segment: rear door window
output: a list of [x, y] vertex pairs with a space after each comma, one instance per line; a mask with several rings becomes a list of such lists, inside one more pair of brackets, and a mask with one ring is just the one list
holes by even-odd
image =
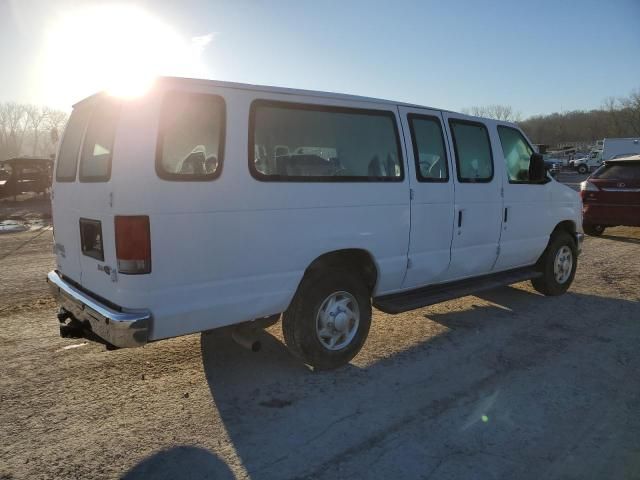
[[493, 160], [489, 135], [486, 126], [482, 123], [451, 119], [450, 126], [455, 150], [458, 181], [462, 183], [483, 183], [490, 182], [493, 177]]
[[156, 172], [162, 178], [168, 180], [210, 180], [220, 176], [223, 160], [225, 124], [225, 104], [221, 96], [183, 92], [169, 92], [165, 98], [162, 109], [156, 163]]
[[74, 182], [76, 178], [77, 164], [81, 142], [85, 131], [91, 108], [87, 105], [79, 105], [73, 110], [64, 133], [57, 160], [56, 173], [56, 181], [61, 182]]
[[111, 173], [111, 164], [114, 139], [120, 107], [118, 103], [114, 102], [106, 102], [96, 106], [90, 119], [83, 143], [80, 165], [80, 172], [79, 176], [81, 182], [91, 182], [108, 181]]

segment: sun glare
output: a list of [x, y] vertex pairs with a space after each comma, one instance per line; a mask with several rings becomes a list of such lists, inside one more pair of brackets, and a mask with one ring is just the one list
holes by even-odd
[[38, 81], [43, 88], [47, 103], [59, 105], [63, 102], [69, 104], [98, 91], [105, 90], [112, 94], [125, 97], [134, 97], [142, 94], [150, 88], [157, 75], [192, 76], [208, 76], [209, 72], [201, 59], [202, 50], [211, 41], [213, 34], [192, 38], [181, 36], [175, 29], [141, 8], [123, 5], [109, 5], [88, 7], [69, 12], [55, 19], [48, 30], [44, 49], [39, 63], [43, 70], [39, 75]]

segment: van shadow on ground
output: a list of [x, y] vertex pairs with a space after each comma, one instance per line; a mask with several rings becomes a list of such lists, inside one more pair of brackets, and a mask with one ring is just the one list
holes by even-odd
[[212, 453], [201, 448], [189, 446], [177, 446], [156, 453], [139, 463], [121, 477], [124, 480], [140, 480], [144, 479], [163, 480], [187, 479], [194, 480], [231, 480], [235, 478], [225, 463]]
[[[601, 309], [613, 317], [623, 312], [640, 314], [640, 305], [636, 302], [571, 293], [559, 298], [548, 298], [509, 286], [487, 292], [479, 296], [497, 305], [476, 307], [465, 311], [435, 315], [427, 314], [428, 318], [447, 327], [447, 332], [364, 368], [351, 365], [332, 372], [313, 372], [293, 357], [279, 340], [265, 332], [262, 337], [263, 350], [256, 355], [232, 343], [228, 331], [215, 331], [201, 335], [201, 350], [204, 369], [213, 400], [238, 455], [251, 478], [288, 478], [309, 475], [313, 477], [340, 475], [335, 466], [373, 451], [414, 424], [423, 424], [425, 434], [440, 414], [467, 402], [471, 410], [501, 389], [517, 389], [501, 380], [515, 372], [524, 375], [547, 357], [560, 356], [570, 343], [585, 340], [608, 343], [611, 339], [593, 336], [594, 324], [579, 317], [580, 305]], [[384, 472], [403, 472], [399, 476], [407, 478], [422, 474], [427, 466], [440, 461], [429, 457], [431, 450], [407, 453], [406, 448], [393, 452], [381, 451], [370, 477], [384, 478]], [[556, 306], [553, 315], [538, 315], [535, 310], [543, 304]], [[562, 398], [558, 407], [569, 411], [577, 408]], [[538, 408], [533, 398], [520, 414], [526, 416], [528, 408]], [[556, 428], [557, 419], [548, 418], [550, 431]], [[465, 421], [466, 427], [480, 421], [480, 417]], [[401, 317], [384, 317], [386, 321]], [[433, 443], [434, 452], [441, 447]]]

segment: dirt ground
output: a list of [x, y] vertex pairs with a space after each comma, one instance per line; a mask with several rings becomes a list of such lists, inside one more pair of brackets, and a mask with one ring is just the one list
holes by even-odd
[[278, 324], [263, 334], [263, 351], [252, 354], [233, 343], [225, 331], [188, 336], [129, 350], [107, 351], [102, 346], [58, 337], [55, 305], [47, 294], [44, 276], [53, 266], [51, 229], [45, 226], [26, 232], [0, 235], [0, 479], [75, 478], [216, 478], [275, 478], [586, 479], [640, 479], [640, 229], [622, 228], [609, 229], [602, 238], [587, 238], [575, 281], [567, 295], [551, 298], [540, 296], [526, 282], [396, 316], [376, 312], [367, 345], [349, 366], [334, 372], [312, 372], [286, 352]]

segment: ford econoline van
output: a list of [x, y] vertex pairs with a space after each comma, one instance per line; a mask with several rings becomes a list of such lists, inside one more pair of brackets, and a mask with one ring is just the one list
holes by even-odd
[[352, 360], [367, 338], [373, 307], [388, 313], [402, 312], [494, 287], [527, 280], [543, 295], [562, 295], [572, 282], [583, 237], [580, 196], [546, 174], [542, 158], [517, 125], [420, 106], [356, 96], [190, 79], [162, 78], [141, 98], [124, 100], [101, 93], [75, 104], [56, 158], [53, 189], [53, 218], [57, 267], [47, 277], [61, 307], [58, 316], [62, 335], [83, 335], [114, 347], [132, 347], [167, 338], [228, 326], [263, 326], [281, 317], [285, 343], [302, 361], [318, 369], [334, 368]]

